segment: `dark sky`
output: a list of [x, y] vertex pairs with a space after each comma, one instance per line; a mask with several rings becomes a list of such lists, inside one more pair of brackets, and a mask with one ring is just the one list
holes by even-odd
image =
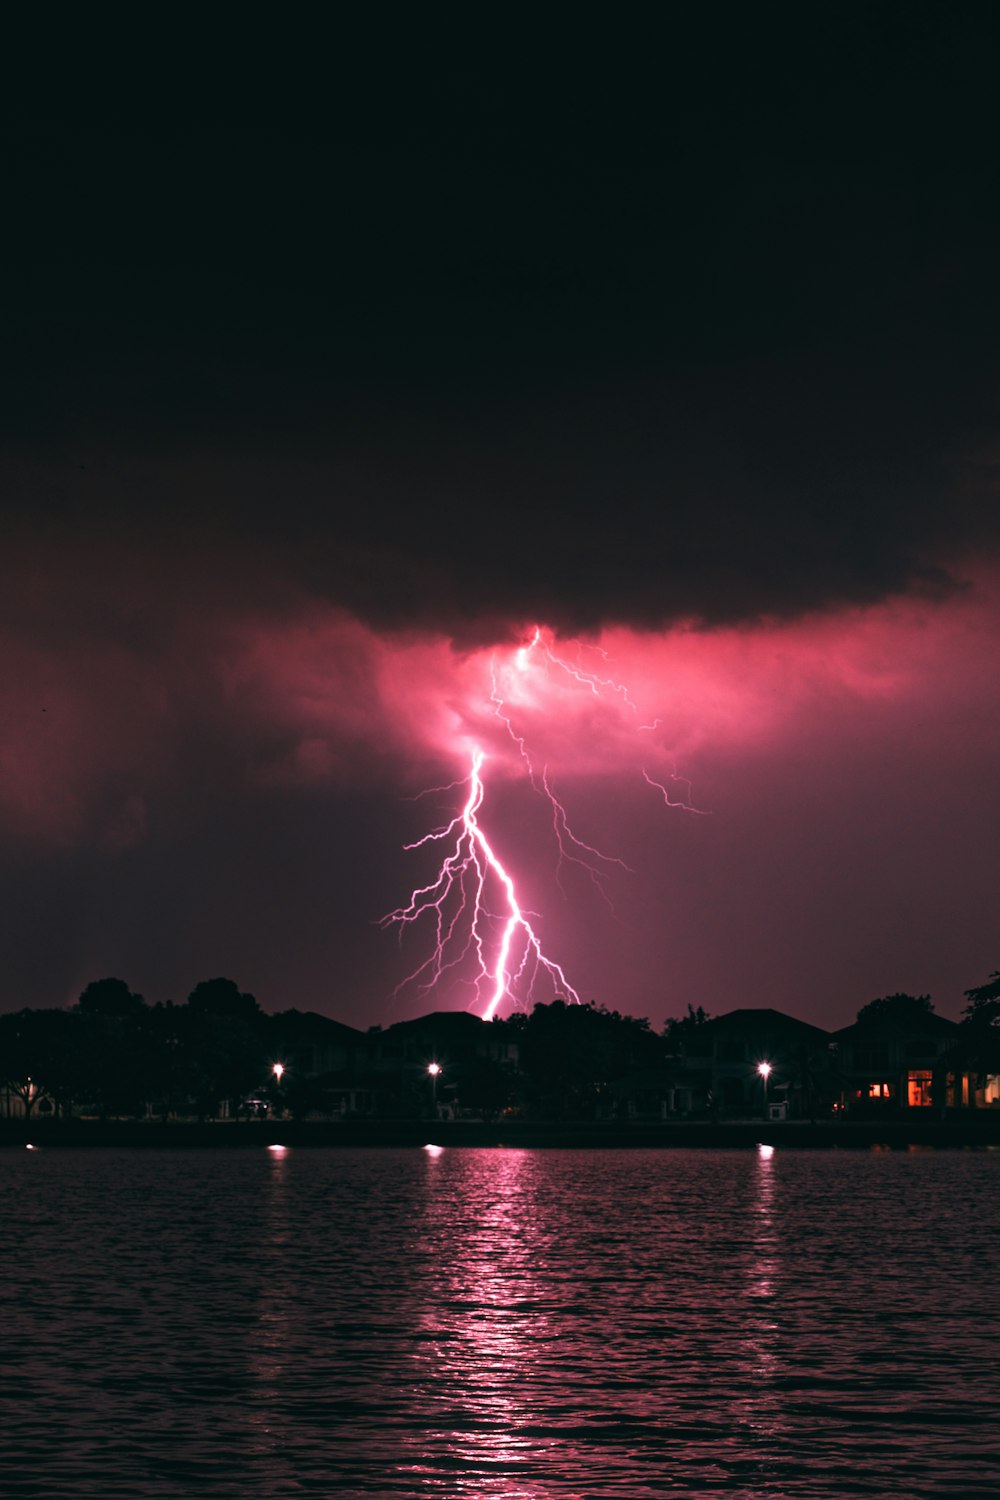
[[[0, 235], [0, 571], [0, 1006], [67, 1004], [90, 979], [114, 972], [152, 999], [183, 999], [198, 979], [228, 973], [272, 1010], [297, 1004], [361, 1025], [476, 1001], [460, 965], [430, 993], [394, 988], [425, 957], [420, 923], [399, 944], [377, 923], [429, 878], [428, 851], [401, 850], [462, 806], [463, 788], [407, 800], [466, 778], [473, 745], [487, 753], [481, 821], [577, 992], [661, 1022], [686, 1006], [774, 1005], [832, 1027], [878, 993], [929, 990], [945, 1015], [1000, 962], [994, 864], [998, 807], [1000, 252], [1000, 23], [989, 5], [702, 6], [695, 18], [605, 16], [592, 31], [498, 14], [466, 29], [394, 28], [169, 33], [82, 30], [8, 47]], [[577, 837], [622, 864], [559, 865], [549, 804], [496, 712], [500, 695], [539, 780], [543, 766]], [[546, 630], [527, 677], [510, 676], [536, 625]], [[668, 807], [647, 777], [686, 797], [699, 812]]]

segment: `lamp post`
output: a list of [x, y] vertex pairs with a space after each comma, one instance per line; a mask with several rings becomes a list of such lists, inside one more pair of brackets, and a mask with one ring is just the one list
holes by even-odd
[[427, 1072], [431, 1079], [432, 1087], [432, 1117], [436, 1117], [436, 1096], [437, 1080], [442, 1071], [441, 1066], [435, 1061], [427, 1065]]
[[272, 1066], [271, 1070], [274, 1081], [276, 1118], [284, 1113], [283, 1102], [281, 1095], [281, 1086], [283, 1075], [286, 1069], [284, 1064], [280, 1062], [275, 1062]]
[[766, 1061], [761, 1061], [757, 1067], [757, 1072], [763, 1082], [764, 1118], [767, 1119], [768, 1087], [768, 1083], [769, 1077], [772, 1071], [772, 1065]]

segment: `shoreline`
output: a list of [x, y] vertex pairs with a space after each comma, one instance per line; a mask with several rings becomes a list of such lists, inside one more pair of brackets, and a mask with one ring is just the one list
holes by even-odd
[[791, 1122], [746, 1121], [602, 1122], [512, 1121], [507, 1122], [380, 1120], [322, 1121], [195, 1121], [0, 1120], [0, 1148], [45, 1148], [264, 1149], [276, 1145], [305, 1148], [392, 1147], [490, 1147], [504, 1149], [566, 1149], [691, 1148], [750, 1149], [762, 1145], [817, 1149], [1000, 1149], [1000, 1111], [981, 1119]]

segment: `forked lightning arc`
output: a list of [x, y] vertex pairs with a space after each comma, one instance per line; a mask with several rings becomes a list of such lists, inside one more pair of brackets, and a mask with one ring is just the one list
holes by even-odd
[[[439, 844], [444, 852], [432, 881], [413, 890], [408, 902], [383, 917], [382, 926], [399, 926], [400, 932], [420, 922], [434, 933], [427, 957], [403, 979], [396, 992], [416, 984], [425, 992], [436, 988], [449, 971], [457, 971], [474, 990], [473, 1005], [482, 1006], [482, 1019], [491, 1020], [506, 999], [519, 1006], [537, 999], [543, 981], [549, 993], [579, 1004], [580, 997], [561, 965], [547, 954], [534, 924], [538, 919], [521, 905], [513, 878], [479, 819], [486, 795], [483, 771], [488, 757], [481, 744], [472, 745], [469, 774], [439, 791], [467, 788], [463, 807], [445, 824], [405, 846], [408, 851]], [[559, 866], [566, 861], [583, 867], [601, 892], [613, 865], [626, 872], [629, 866], [580, 839], [570, 827], [565, 807], [552, 789], [547, 767], [534, 765], [526, 734], [515, 725], [514, 714], [501, 687], [501, 670], [517, 678], [554, 671], [581, 688], [636, 713], [636, 708], [624, 685], [593, 672], [557, 653], [539, 627], [529, 642], [513, 651], [505, 664], [491, 660], [489, 701], [494, 715], [518, 751], [533, 790], [549, 802]], [[653, 779], [643, 767], [643, 775], [670, 806], [697, 812], [688, 799], [674, 801], [665, 785]]]

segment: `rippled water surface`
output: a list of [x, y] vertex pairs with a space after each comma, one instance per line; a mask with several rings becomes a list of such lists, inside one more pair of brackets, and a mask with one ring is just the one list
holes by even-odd
[[0, 1157], [3, 1222], [0, 1495], [7, 1497], [240, 1497], [329, 1496], [554, 1497], [927, 1495], [954, 1497], [1000, 1495], [997, 1411], [1000, 1394], [1000, 1154], [807, 1152], [690, 1151], [320, 1150], [253, 1152], [6, 1151]]

